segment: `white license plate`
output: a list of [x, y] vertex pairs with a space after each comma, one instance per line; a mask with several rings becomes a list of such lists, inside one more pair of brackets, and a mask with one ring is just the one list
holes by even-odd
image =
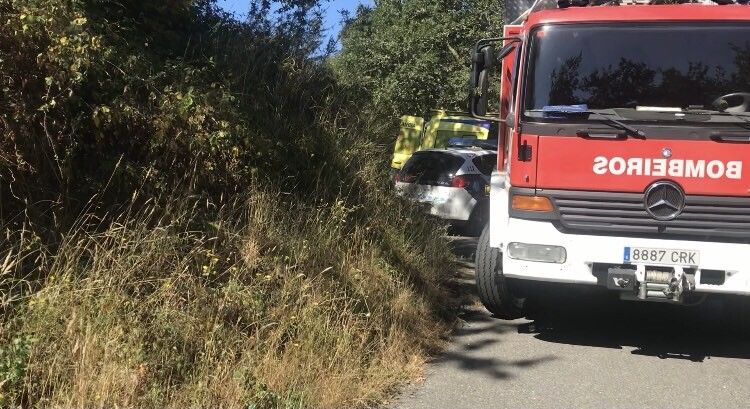
[[675, 265], [698, 266], [700, 263], [700, 256], [699, 251], [693, 250], [669, 249], [634, 247], [624, 247], [624, 251], [623, 258], [626, 263], [647, 263], [658, 264]]

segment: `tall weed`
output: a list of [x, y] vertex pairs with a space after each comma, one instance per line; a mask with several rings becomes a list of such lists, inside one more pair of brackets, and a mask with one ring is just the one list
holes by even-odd
[[441, 227], [393, 196], [387, 177], [387, 137], [393, 129], [360, 109], [358, 93], [337, 84], [325, 61], [309, 57], [318, 31], [315, 1], [292, 1], [279, 22], [262, 17], [267, 3], [261, 2], [249, 20], [241, 23], [220, 12], [211, 1], [81, 0], [0, 0], [0, 74], [3, 99], [0, 108], [0, 224], [4, 233], [0, 249], [0, 406], [44, 407], [95, 406], [346, 407], [370, 405], [385, 399], [393, 388], [418, 376], [426, 353], [439, 345], [445, 326], [446, 297], [440, 284], [452, 264]]
[[330, 205], [290, 202], [287, 194], [268, 189], [251, 189], [247, 196], [220, 207], [206, 201], [168, 201], [163, 209], [150, 206], [119, 218], [102, 231], [77, 230], [65, 237], [38, 280], [29, 283], [32, 292], [24, 293], [4, 322], [2, 339], [16, 346], [1, 355], [11, 366], [0, 364], [6, 379], [0, 390], [8, 403], [23, 403], [33, 406], [101, 406], [344, 407], [366, 405], [386, 399], [392, 388], [418, 376], [426, 353], [439, 346], [444, 329], [438, 314], [444, 299], [439, 284], [449, 259], [447, 250], [435, 239], [429, 251], [424, 243], [440, 231], [435, 225], [411, 221], [417, 215], [394, 199], [389, 208], [368, 207], [369, 215], [365, 218], [339, 200]]

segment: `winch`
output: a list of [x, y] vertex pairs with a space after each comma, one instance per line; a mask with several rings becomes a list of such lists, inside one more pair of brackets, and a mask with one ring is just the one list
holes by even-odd
[[619, 291], [622, 299], [676, 302], [679, 303], [683, 302], [683, 294], [695, 290], [695, 273], [688, 273], [681, 267], [659, 267], [639, 265], [634, 268], [613, 267], [607, 270], [607, 288]]

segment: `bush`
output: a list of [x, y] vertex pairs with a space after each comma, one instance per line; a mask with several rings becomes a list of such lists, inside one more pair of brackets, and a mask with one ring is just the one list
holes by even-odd
[[451, 263], [442, 228], [394, 197], [386, 177], [388, 148], [382, 144], [392, 130], [361, 109], [361, 95], [337, 83], [325, 60], [309, 57], [319, 44], [320, 18], [314, 1], [287, 1], [278, 21], [268, 20], [269, 3], [257, 3], [247, 21], [239, 23], [207, 1], [174, 0], [162, 3], [140, 0], [0, 0], [0, 68], [3, 97], [0, 109], [0, 220], [6, 235], [0, 246], [0, 345], [12, 345], [0, 351], [0, 406], [99, 406], [348, 407], [383, 401], [392, 388], [417, 376], [426, 352], [438, 346], [446, 316], [441, 280]]
[[[315, 19], [307, 21], [310, 6], [302, 5], [276, 27], [265, 21], [236, 22], [206, 1], [175, 0], [159, 7], [149, 0], [114, 1], [110, 0], [3, 0], [1, 7], [4, 24], [0, 33], [0, 61], [4, 106], [1, 112], [3, 128], [1, 175], [3, 180], [4, 218], [24, 210], [36, 223], [33, 227], [65, 231], [96, 196], [95, 205], [127, 202], [134, 190], [145, 191], [145, 198], [180, 183], [188, 190], [217, 196], [240, 189], [251, 176], [295, 178], [295, 186], [314, 188], [311, 172], [322, 164], [309, 158], [331, 152], [320, 150], [323, 112], [335, 112], [345, 100], [324, 63], [309, 57], [308, 33], [315, 39]], [[263, 16], [267, 10], [256, 10]]]

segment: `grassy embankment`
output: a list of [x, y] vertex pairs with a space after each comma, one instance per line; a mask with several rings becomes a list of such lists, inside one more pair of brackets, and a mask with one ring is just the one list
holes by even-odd
[[386, 178], [389, 127], [369, 115], [358, 92], [340, 86], [324, 61], [309, 58], [307, 39], [317, 31], [309, 3], [294, 4], [284, 21], [273, 24], [259, 17], [241, 24], [216, 11], [209, 2], [175, 1], [156, 7], [148, 1], [4, 0], [0, 2], [0, 73], [3, 96], [0, 105], [0, 217], [4, 235], [0, 251], [0, 407], [100, 406], [345, 407], [368, 405], [385, 399], [394, 387], [419, 376], [426, 353], [437, 346], [444, 331], [445, 298], [440, 285], [452, 262], [440, 228], [392, 196]]

